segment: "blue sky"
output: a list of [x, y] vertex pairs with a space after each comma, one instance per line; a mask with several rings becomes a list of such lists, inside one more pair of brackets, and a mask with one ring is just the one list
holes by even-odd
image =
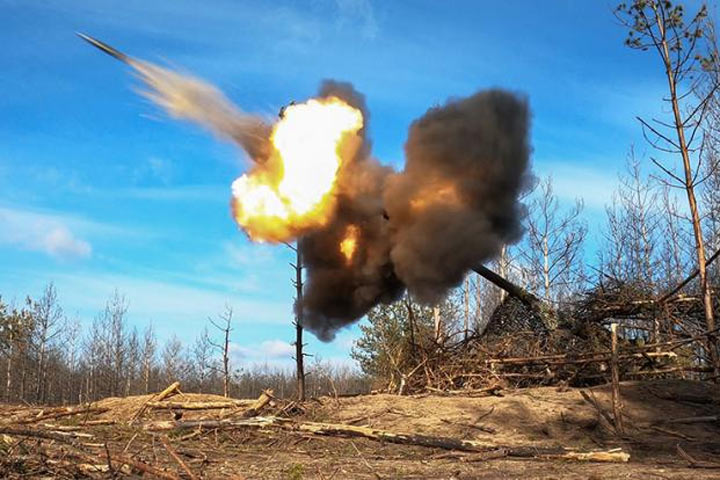
[[[390, 165], [401, 166], [408, 124], [432, 105], [488, 87], [502, 87], [527, 94], [532, 110], [533, 167], [537, 175], [553, 174], [557, 193], [566, 202], [582, 196], [590, 225], [601, 222], [603, 206], [609, 200], [631, 143], [646, 151], [635, 116], [658, 114], [664, 85], [655, 56], [623, 47], [624, 32], [612, 15], [613, 2], [561, 0], [538, 2], [316, 0], [304, 1], [157, 0], [153, 1], [0, 0], [0, 216], [0, 292], [6, 300], [39, 294], [46, 282], [54, 281], [65, 310], [88, 323], [116, 288], [130, 300], [129, 321], [141, 328], [151, 320], [161, 339], [174, 333], [188, 343], [226, 302], [235, 308], [236, 322], [233, 340], [238, 362], [286, 362], [291, 338], [290, 252], [285, 247], [251, 245], [231, 220], [228, 207], [230, 183], [249, 166], [240, 151], [192, 125], [171, 121], [133, 90], [139, 85], [125, 66], [99, 53], [74, 35], [75, 30], [88, 33], [134, 56], [178, 68], [214, 83], [245, 110], [273, 114], [290, 100], [311, 97], [324, 77], [350, 81], [367, 96], [375, 155]], [[311, 337], [308, 350], [327, 359], [345, 361], [357, 328], [342, 331], [334, 343], [322, 344]]]

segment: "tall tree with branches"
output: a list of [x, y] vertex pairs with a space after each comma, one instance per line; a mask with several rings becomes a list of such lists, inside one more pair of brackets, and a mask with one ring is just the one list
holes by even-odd
[[223, 313], [218, 316], [218, 322], [209, 317], [210, 323], [221, 332], [223, 338], [222, 343], [210, 342], [221, 354], [221, 359], [223, 382], [223, 395], [228, 398], [229, 394], [230, 378], [231, 373], [230, 366], [229, 351], [231, 326], [233, 315], [233, 309], [227, 304]]
[[[669, 0], [635, 0], [627, 3], [621, 3], [616, 10], [616, 16], [629, 30], [625, 43], [628, 47], [645, 51], [652, 50], [659, 56], [667, 83], [668, 95], [663, 99], [669, 104], [672, 115], [670, 121], [638, 119], [642, 125], [644, 137], [658, 151], [681, 160], [682, 168], [681, 173], [661, 159], [652, 158], [653, 163], [666, 174], [664, 181], [668, 184], [685, 190], [693, 229], [696, 255], [706, 327], [709, 331], [715, 328], [712, 293], [708, 280], [706, 265], [707, 261], [700, 213], [695, 191], [703, 181], [701, 164], [703, 157], [703, 124], [709, 106], [718, 86], [716, 81], [708, 88], [707, 82], [713, 80], [713, 76], [707, 74], [716, 62], [715, 49], [708, 43], [709, 20], [707, 7], [704, 3], [693, 16], [687, 16], [683, 5], [674, 3]], [[717, 374], [720, 370], [716, 336], [709, 336], [707, 345], [710, 361]]]
[[578, 284], [579, 272], [577, 266], [582, 263], [582, 248], [588, 228], [580, 218], [583, 208], [582, 202], [578, 200], [572, 208], [562, 209], [554, 192], [551, 178], [547, 177], [541, 181], [529, 201], [529, 213], [526, 224], [527, 230], [525, 242], [520, 251], [521, 256], [531, 273], [531, 278], [540, 281], [531, 287], [547, 300], [555, 303], [562, 302]]

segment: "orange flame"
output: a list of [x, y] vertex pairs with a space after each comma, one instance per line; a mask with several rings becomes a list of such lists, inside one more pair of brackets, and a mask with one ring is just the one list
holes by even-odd
[[254, 241], [280, 242], [289, 240], [310, 229], [323, 226], [329, 221], [334, 211], [335, 199], [333, 195], [337, 174], [345, 158], [351, 158], [344, 149], [347, 141], [352, 147], [351, 136], [358, 143], [357, 132], [364, 126], [361, 112], [335, 97], [312, 99], [304, 103], [287, 106], [281, 120], [274, 126], [271, 136], [273, 151], [269, 159], [250, 173], [239, 177], [232, 185], [232, 204], [235, 219]]
[[340, 243], [340, 250], [346, 259], [346, 263], [351, 263], [355, 252], [357, 248], [359, 233], [359, 228], [354, 225], [349, 225], [346, 230], [345, 235], [343, 239]]
[[461, 200], [456, 187], [454, 184], [446, 184], [439, 187], [435, 185], [431, 185], [431, 187], [421, 190], [417, 196], [410, 200], [410, 205], [413, 210], [423, 210], [431, 206], [439, 205], [454, 206], [461, 204]]

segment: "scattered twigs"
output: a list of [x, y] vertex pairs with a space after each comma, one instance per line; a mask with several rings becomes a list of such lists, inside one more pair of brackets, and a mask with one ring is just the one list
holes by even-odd
[[615, 431], [613, 424], [613, 422], [608, 413], [602, 408], [594, 397], [594, 396], [591, 397], [586, 391], [582, 390], [580, 392], [583, 399], [595, 409], [598, 414], [600, 425], [604, 428], [609, 432]]
[[677, 452], [682, 458], [686, 460], [691, 468], [700, 468], [715, 469], [720, 468], [720, 463], [703, 461], [699, 461], [694, 458], [689, 454], [678, 444], [676, 447]]
[[701, 423], [705, 423], [720, 422], [720, 415], [710, 415], [708, 416], [702, 416], [686, 417], [674, 418], [666, 419], [662, 421], [656, 423], [665, 424], [680, 424]]
[[441, 419], [442, 422], [452, 425], [456, 425], [468, 428], [475, 429], [479, 430], [486, 433], [493, 434], [497, 433], [497, 430], [491, 427], [480, 424], [475, 424], [460, 422], [456, 422], [446, 419]]
[[190, 478], [192, 480], [198, 480], [198, 478], [187, 465], [179, 456], [171, 446], [166, 436], [161, 436], [161, 441], [165, 449], [178, 464], [183, 470]]
[[289, 419], [277, 417], [255, 417], [246, 419], [234, 420], [167, 422], [152, 422], [143, 426], [147, 430], [154, 431], [191, 429], [198, 428], [231, 429], [251, 428], [259, 431], [276, 428], [292, 432], [324, 436], [360, 437], [383, 442], [471, 452], [482, 452], [493, 451], [501, 448], [507, 451], [507, 455], [513, 457], [546, 457], [593, 461], [626, 462], [630, 456], [620, 450], [609, 452], [578, 452], [563, 448], [547, 447], [499, 446], [473, 440], [449, 437], [407, 433], [400, 433], [354, 425], [316, 422], [295, 422]]
[[130, 466], [144, 473], [166, 480], [181, 480], [179, 476], [172, 472], [158, 468], [136, 459], [122, 455], [115, 454], [112, 458], [116, 461]]

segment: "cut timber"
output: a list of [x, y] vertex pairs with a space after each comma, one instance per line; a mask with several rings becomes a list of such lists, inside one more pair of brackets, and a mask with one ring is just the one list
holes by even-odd
[[157, 402], [161, 401], [174, 394], [179, 392], [180, 382], [176, 381], [170, 385], [165, 389], [159, 393], [152, 397], [147, 400], [138, 410], [133, 417], [133, 421], [134, 420], [138, 419], [145, 411], [147, 409], [150, 402]]
[[507, 452], [506, 456], [526, 458], [561, 458], [575, 460], [606, 462], [627, 462], [629, 455], [621, 450], [614, 450], [610, 452], [578, 452], [560, 447], [507, 446], [495, 445], [474, 440], [406, 433], [399, 433], [353, 425], [315, 422], [295, 422], [289, 419], [271, 416], [238, 420], [166, 422], [150, 422], [143, 427], [148, 431], [194, 429], [198, 428], [217, 429], [229, 429], [250, 428], [266, 430], [270, 428], [276, 428], [294, 432], [324, 436], [351, 437], [360, 437], [382, 442], [470, 452], [494, 452], [500, 450]]
[[34, 423], [51, 419], [82, 414], [94, 414], [108, 412], [111, 409], [102, 407], [78, 406], [80, 407], [64, 407], [60, 410], [56, 409], [48, 413], [40, 412], [41, 414], [30, 419], [18, 420], [17, 423], [23, 424]]
[[243, 417], [252, 417], [258, 415], [259, 411], [272, 401], [273, 397], [273, 390], [269, 389], [263, 391], [259, 397], [252, 404], [248, 410], [243, 413]]
[[451, 396], [502, 396], [501, 391], [503, 387], [499, 385], [494, 385], [485, 388], [477, 389], [451, 390], [444, 390], [433, 387], [426, 386], [426, 390], [442, 395]]
[[226, 400], [222, 401], [190, 402], [164, 401], [151, 401], [146, 403], [146, 407], [153, 409], [169, 409], [192, 410], [198, 410], [221, 409], [227, 408], [250, 407], [255, 403], [255, 401], [249, 400]]

